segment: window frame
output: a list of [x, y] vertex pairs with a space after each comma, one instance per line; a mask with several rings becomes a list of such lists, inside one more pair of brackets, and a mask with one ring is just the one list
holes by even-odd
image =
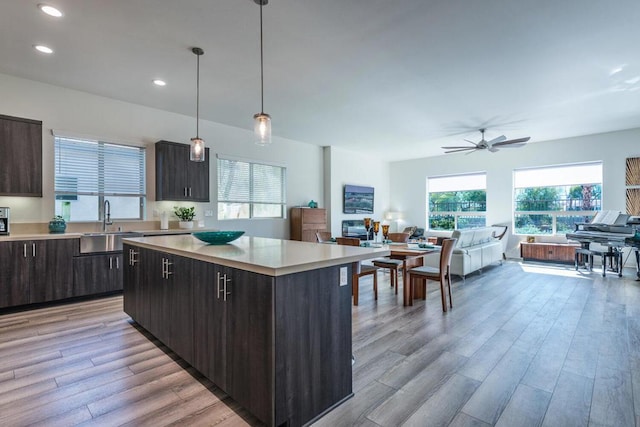
[[[523, 168], [513, 170], [513, 182], [512, 195], [513, 199], [512, 208], [512, 224], [513, 234], [517, 236], [525, 236], [529, 235], [553, 237], [566, 235], [567, 232], [558, 232], [558, 219], [565, 217], [584, 217], [585, 219], [593, 217], [596, 213], [602, 210], [603, 190], [603, 161], [592, 161], [590, 162], [584, 162], [543, 166]], [[568, 198], [555, 200], [552, 202], [562, 204], [565, 208], [561, 210], [516, 210], [519, 204], [517, 190], [554, 188], [575, 187], [580, 186], [599, 186], [600, 190], [600, 197], [592, 210], [567, 210]], [[520, 171], [541, 171], [552, 169], [558, 170], [591, 165], [600, 167], [600, 182], [566, 183], [559, 183], [555, 185], [543, 185], [536, 187], [517, 187], [517, 179], [516, 174]], [[518, 227], [516, 227], [516, 218], [523, 215], [540, 215], [551, 216], [551, 233], [544, 233], [518, 232]]]
[[[284, 165], [218, 154], [216, 157], [217, 176], [217, 220], [221, 221], [232, 220], [252, 220], [275, 219], [286, 219], [286, 210], [287, 169]], [[235, 162], [248, 165], [249, 169], [249, 185], [247, 199], [242, 199], [234, 200], [221, 197], [220, 189], [223, 170], [221, 166], [221, 162]], [[254, 180], [256, 166], [265, 166], [279, 169], [281, 176], [279, 184], [281, 197], [280, 201], [270, 200], [272, 201], [258, 200], [255, 191], [256, 188]], [[220, 208], [221, 204], [232, 204], [248, 205], [248, 217], [228, 218], [220, 217]], [[280, 206], [280, 216], [256, 216], [256, 205], [265, 205]]]
[[[487, 172], [473, 172], [471, 173], [465, 173], [448, 175], [444, 175], [427, 177], [427, 201], [426, 218], [427, 230], [432, 231], [451, 231], [459, 229], [460, 219], [466, 217], [480, 217], [484, 218], [484, 226], [486, 226], [486, 220], [487, 204], [486, 200], [487, 190], [486, 182]], [[444, 193], [457, 193], [467, 191], [484, 191], [485, 196], [484, 207], [484, 211], [473, 210], [465, 211], [461, 210], [447, 211], [432, 211], [431, 194]], [[459, 187], [460, 189], [454, 190], [453, 188], [446, 191], [430, 191], [430, 180], [449, 180], [453, 181], [459, 179], [473, 179], [473, 177], [481, 178], [484, 182], [484, 186], [471, 186], [468, 188]], [[431, 228], [431, 219], [434, 214], [441, 216], [452, 216], [454, 220], [454, 229], [436, 228]], [[457, 204], [464, 203], [475, 203], [472, 201], [465, 201], [461, 202], [456, 202]], [[467, 228], [477, 228], [475, 227], [464, 227]]]
[[[56, 215], [63, 214], [58, 210], [57, 203], [60, 199], [59, 196], [69, 196], [73, 197], [88, 196], [97, 198], [97, 218], [93, 219], [70, 220], [69, 222], [88, 222], [103, 221], [105, 216], [104, 207], [105, 201], [110, 198], [125, 197], [138, 200], [138, 217], [118, 217], [116, 212], [112, 210], [111, 219], [122, 221], [145, 221], [147, 196], [146, 167], [147, 159], [145, 146], [111, 141], [83, 136], [75, 136], [53, 132], [54, 138], [54, 211]], [[76, 192], [57, 190], [58, 166], [61, 157], [58, 152], [60, 144], [64, 144], [63, 140], [79, 143], [95, 146], [95, 154], [98, 159], [97, 187], [96, 191], [87, 192], [77, 191]], [[110, 192], [104, 191], [108, 184], [105, 171], [104, 154], [108, 151], [110, 146], [119, 146], [138, 150], [140, 169], [138, 175], [142, 182], [139, 186], [143, 193], [135, 193], [114, 191]], [[64, 166], [69, 167], [69, 163]]]

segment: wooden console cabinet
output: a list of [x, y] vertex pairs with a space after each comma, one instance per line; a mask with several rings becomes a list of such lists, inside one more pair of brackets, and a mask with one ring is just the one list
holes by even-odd
[[290, 239], [294, 240], [312, 242], [316, 242], [316, 231], [327, 231], [326, 209], [316, 208], [307, 208], [293, 207], [290, 212]]
[[577, 244], [547, 243], [533, 243], [521, 242], [521, 256], [524, 261], [535, 261], [555, 263], [562, 263], [573, 264], [575, 260], [575, 249], [581, 246]]

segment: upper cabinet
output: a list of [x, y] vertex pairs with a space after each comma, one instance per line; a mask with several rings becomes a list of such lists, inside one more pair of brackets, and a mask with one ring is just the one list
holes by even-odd
[[210, 202], [209, 187], [209, 149], [206, 147], [206, 160], [202, 162], [193, 162], [189, 160], [189, 145], [166, 141], [158, 141], [155, 145], [156, 167], [156, 200]]
[[42, 197], [42, 121], [0, 115], [0, 196], [17, 196]]

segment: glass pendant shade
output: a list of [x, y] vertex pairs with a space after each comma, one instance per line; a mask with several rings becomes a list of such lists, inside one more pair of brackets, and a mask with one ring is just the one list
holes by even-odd
[[205, 155], [206, 153], [204, 140], [198, 137], [194, 137], [196, 138], [191, 138], [190, 155], [190, 161], [201, 162], [205, 161]]
[[254, 115], [254, 130], [255, 144], [263, 146], [271, 144], [271, 119], [269, 115], [265, 113], [259, 113]]

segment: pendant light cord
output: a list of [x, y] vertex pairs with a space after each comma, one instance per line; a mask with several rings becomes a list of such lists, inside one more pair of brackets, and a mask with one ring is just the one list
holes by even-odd
[[262, 15], [263, 11], [262, 12], [264, 0], [261, 0], [260, 3], [260, 56], [261, 78], [261, 114], [264, 114], [264, 85], [263, 56], [263, 19]]
[[200, 139], [199, 138], [199, 62], [200, 54], [197, 54], [197, 92], [196, 113], [196, 138]]

